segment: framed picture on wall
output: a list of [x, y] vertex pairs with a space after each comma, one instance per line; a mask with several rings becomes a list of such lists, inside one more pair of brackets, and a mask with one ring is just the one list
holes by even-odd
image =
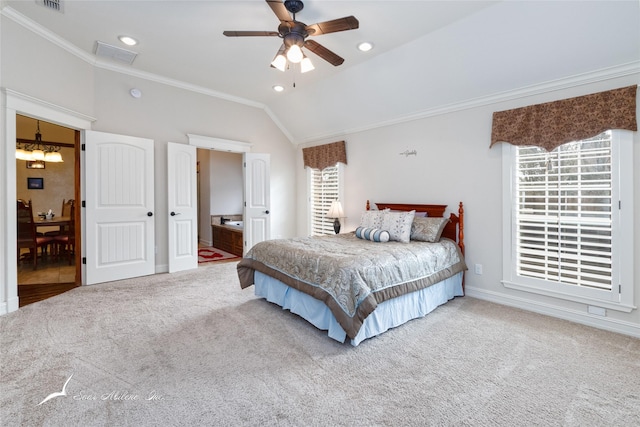
[[44, 187], [44, 182], [43, 178], [28, 177], [27, 180], [27, 188], [30, 189], [43, 189]]
[[33, 161], [26, 161], [26, 168], [29, 169], [45, 169], [45, 162], [41, 160], [35, 160]]

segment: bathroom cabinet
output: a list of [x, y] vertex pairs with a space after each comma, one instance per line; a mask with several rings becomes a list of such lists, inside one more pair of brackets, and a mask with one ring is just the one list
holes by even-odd
[[212, 224], [212, 232], [213, 246], [220, 249], [238, 256], [243, 256], [243, 230], [232, 226]]

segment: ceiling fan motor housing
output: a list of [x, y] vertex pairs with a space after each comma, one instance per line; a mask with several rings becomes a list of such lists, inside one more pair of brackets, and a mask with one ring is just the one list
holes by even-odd
[[292, 45], [296, 44], [300, 46], [304, 45], [305, 38], [309, 35], [306, 29], [306, 24], [299, 22], [296, 21], [292, 22], [282, 23], [279, 27], [279, 32], [281, 35], [286, 46], [289, 47]]
[[299, 12], [303, 9], [304, 5], [302, 1], [296, 0], [285, 0], [284, 3], [285, 7], [290, 13], [295, 14]]

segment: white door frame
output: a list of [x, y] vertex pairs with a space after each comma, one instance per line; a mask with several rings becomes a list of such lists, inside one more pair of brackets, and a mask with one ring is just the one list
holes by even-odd
[[[16, 165], [15, 158], [16, 118], [18, 114], [53, 123], [69, 128], [81, 131], [90, 129], [95, 118], [65, 108], [6, 88], [2, 88], [2, 123], [4, 130], [1, 136], [2, 140], [0, 143], [4, 149], [0, 148], [0, 164], [4, 164], [4, 175], [2, 180], [6, 184], [0, 187], [0, 234], [6, 237], [0, 249], [0, 281], [5, 285], [0, 285], [0, 315], [15, 311], [20, 307], [17, 292], [17, 251], [15, 242], [17, 238], [15, 226], [16, 218], [15, 204], [16, 196]], [[81, 188], [84, 184], [84, 171], [81, 169]]]

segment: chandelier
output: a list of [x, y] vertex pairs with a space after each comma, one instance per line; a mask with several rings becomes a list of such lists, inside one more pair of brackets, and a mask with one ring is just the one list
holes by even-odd
[[42, 161], [56, 163], [63, 161], [60, 151], [60, 146], [50, 143], [43, 143], [39, 127], [39, 121], [37, 121], [37, 128], [34, 140], [21, 140], [16, 143], [16, 159], [30, 161]]

